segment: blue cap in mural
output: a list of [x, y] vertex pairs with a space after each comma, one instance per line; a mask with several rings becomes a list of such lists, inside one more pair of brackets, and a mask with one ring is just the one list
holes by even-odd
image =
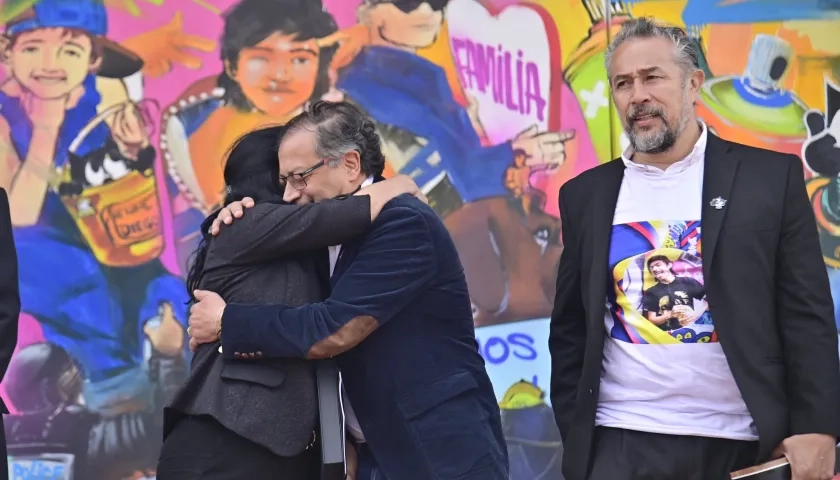
[[108, 28], [107, 12], [103, 0], [38, 0], [6, 23], [6, 36], [12, 36], [42, 28], [66, 28], [86, 32], [102, 51], [102, 64], [97, 74], [104, 77], [115, 78], [123, 78], [139, 71], [143, 64], [142, 60], [135, 54], [107, 38]]

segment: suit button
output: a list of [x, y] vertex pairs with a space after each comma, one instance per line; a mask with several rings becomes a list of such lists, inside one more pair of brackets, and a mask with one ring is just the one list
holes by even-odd
[[255, 353], [256, 357], [262, 357], [263, 355], [264, 354], [260, 351], [258, 351]]
[[234, 355], [235, 358], [242, 358], [242, 354], [239, 352], [235, 352]]

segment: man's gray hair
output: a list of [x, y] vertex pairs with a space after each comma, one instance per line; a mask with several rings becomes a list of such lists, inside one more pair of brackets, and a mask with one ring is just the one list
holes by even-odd
[[380, 177], [384, 170], [385, 160], [381, 147], [381, 140], [371, 119], [356, 107], [347, 102], [316, 101], [303, 112], [287, 123], [287, 134], [301, 128], [313, 131], [315, 135], [315, 153], [321, 160], [326, 160], [329, 166], [336, 167], [347, 152], [357, 151], [360, 157], [360, 169], [367, 176]]
[[658, 25], [652, 17], [641, 17], [626, 21], [607, 49], [605, 55], [605, 66], [609, 75], [612, 57], [616, 49], [628, 40], [659, 37], [668, 39], [674, 44], [675, 52], [675, 60], [685, 74], [699, 69], [699, 53], [696, 45], [684, 30], [678, 27]]

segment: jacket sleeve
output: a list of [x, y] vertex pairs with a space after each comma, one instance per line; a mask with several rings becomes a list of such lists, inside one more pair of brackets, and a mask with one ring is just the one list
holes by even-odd
[[18, 335], [18, 319], [21, 308], [18, 281], [18, 264], [11, 223], [9, 202], [5, 190], [0, 189], [0, 381], [3, 378], [16, 346]]
[[569, 221], [570, 217], [564, 195], [565, 188], [561, 188], [559, 195], [559, 208], [561, 220], [562, 238], [564, 245], [560, 260], [556, 285], [556, 295], [550, 323], [549, 340], [549, 350], [551, 359], [550, 396], [556, 422], [564, 442], [573, 416], [580, 378], [582, 373], [586, 336], [586, 320], [581, 288], [581, 269], [577, 255], [577, 237]]
[[233, 226], [240, 222], [240, 228], [233, 229], [224, 225], [214, 242], [214, 250], [224, 261], [232, 263], [249, 263], [267, 260], [307, 250], [342, 244], [362, 234], [370, 225], [370, 197], [366, 195], [356, 195], [341, 199], [334, 199], [303, 205], [261, 203], [245, 211], [243, 219], [236, 220]]
[[825, 267], [822, 259], [815, 217], [806, 193], [802, 163], [797, 156], [790, 155], [788, 175], [775, 272], [776, 290], [777, 320], [781, 336], [788, 382], [787, 390], [790, 401], [790, 435], [814, 433], [840, 435], [840, 362], [838, 358], [838, 338], [835, 324], [833, 303]]
[[435, 276], [437, 269], [434, 245], [426, 219], [415, 209], [404, 207], [392, 207], [382, 211], [350, 266], [337, 282], [331, 296], [324, 302], [293, 308], [280, 305], [227, 305], [223, 314], [222, 333], [223, 354], [229, 358], [254, 358], [256, 352], [267, 357], [302, 357], [312, 359], [330, 358], [352, 348], [381, 325], [389, 321], [421, 292]]

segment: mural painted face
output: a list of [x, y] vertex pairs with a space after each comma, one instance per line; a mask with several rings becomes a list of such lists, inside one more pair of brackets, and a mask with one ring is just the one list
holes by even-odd
[[629, 40], [616, 49], [612, 58], [610, 78], [614, 99], [625, 131], [635, 151], [654, 154], [664, 152], [671, 148], [694, 115], [692, 109], [703, 74], [687, 75], [675, 61], [674, 44], [668, 39], [656, 37]]
[[44, 28], [22, 33], [13, 39], [7, 54], [7, 60], [11, 75], [27, 90], [41, 99], [54, 99], [66, 96], [75, 88], [81, 84], [86, 76], [99, 65], [100, 59], [93, 59], [93, 43], [88, 35], [61, 28]]
[[[337, 166], [324, 165], [324, 160], [317, 155], [315, 149], [315, 132], [304, 128], [287, 134], [281, 143], [278, 152], [278, 157], [281, 177], [288, 178], [284, 194], [284, 200], [299, 204], [310, 203], [332, 198], [353, 191], [353, 180], [358, 178], [359, 172], [358, 154], [347, 155]], [[296, 174], [303, 174], [303, 181], [293, 180]]]
[[390, 3], [382, 3], [367, 7], [366, 16], [368, 24], [383, 41], [397, 47], [414, 49], [428, 47], [435, 42], [440, 32], [443, 21], [443, 9], [447, 2], [443, 1], [423, 2], [418, 5], [416, 1], [404, 0], [397, 0]]
[[239, 85], [246, 97], [256, 109], [271, 116], [284, 117], [294, 112], [305, 104], [313, 94], [319, 69], [319, 48], [314, 40], [296, 41], [295, 34], [289, 35], [277, 32], [271, 35], [255, 45], [241, 50], [236, 65], [232, 68], [228, 65], [229, 74]]

